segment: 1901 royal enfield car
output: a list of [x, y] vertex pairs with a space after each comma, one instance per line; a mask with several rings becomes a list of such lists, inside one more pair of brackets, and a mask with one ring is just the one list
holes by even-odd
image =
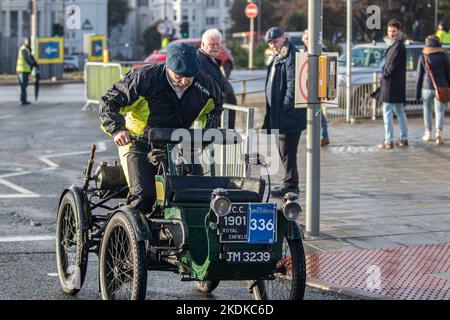
[[[73, 185], [63, 191], [59, 203], [56, 228], [56, 248], [58, 273], [63, 292], [72, 295], [77, 294], [84, 283], [90, 251], [99, 255], [99, 288], [103, 299], [145, 299], [148, 271], [168, 271], [180, 274], [182, 281], [195, 281], [200, 292], [211, 293], [222, 280], [243, 280], [254, 299], [302, 299], [304, 295], [306, 275], [305, 259], [302, 241], [302, 230], [296, 222], [301, 212], [296, 194], [290, 193], [285, 195], [281, 206], [263, 200], [267, 185], [263, 178], [251, 178], [214, 176], [213, 167], [210, 176], [191, 175], [183, 150], [180, 146], [181, 138], [174, 134], [175, 129], [151, 129], [147, 137], [134, 138], [132, 143], [147, 143], [152, 145], [148, 158], [158, 169], [155, 181], [157, 199], [152, 212], [140, 212], [125, 203], [128, 189], [121, 166], [117, 162], [112, 165], [102, 162], [93, 175], [95, 144], [91, 150], [91, 154], [85, 171], [83, 186]], [[230, 130], [216, 130], [216, 137], [206, 134], [202, 129], [188, 129], [189, 134], [194, 141], [199, 134], [203, 148], [212, 143], [241, 143], [240, 135]], [[242, 159], [245, 165], [265, 165], [263, 157], [257, 154], [246, 154]], [[270, 176], [268, 175], [268, 191], [270, 195]], [[217, 139], [217, 133], [221, 134], [223, 139]]]

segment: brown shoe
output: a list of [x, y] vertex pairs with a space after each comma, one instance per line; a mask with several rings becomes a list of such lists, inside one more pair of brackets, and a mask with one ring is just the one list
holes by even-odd
[[394, 146], [392, 141], [385, 141], [385, 142], [378, 144], [377, 147], [383, 149], [393, 149], [393, 145]]
[[408, 140], [401, 140], [401, 139], [396, 142], [396, 143], [398, 147], [408, 147], [409, 145]]
[[323, 147], [330, 144], [330, 140], [328, 139], [321, 139], [321, 143], [320, 141], [321, 147]]

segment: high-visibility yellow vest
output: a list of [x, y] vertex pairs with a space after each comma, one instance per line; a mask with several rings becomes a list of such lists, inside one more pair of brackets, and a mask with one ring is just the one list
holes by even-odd
[[436, 35], [440, 40], [442, 44], [450, 44], [450, 31], [448, 32], [443, 31], [445, 30], [438, 30], [436, 34]]
[[29, 56], [31, 56], [31, 52], [29, 48], [27, 46], [23, 45], [22, 45], [19, 50], [18, 55], [16, 67], [16, 72], [19, 73], [31, 73], [32, 68], [31, 65], [28, 64], [24, 58], [23, 51], [24, 50], [26, 50], [27, 51]]

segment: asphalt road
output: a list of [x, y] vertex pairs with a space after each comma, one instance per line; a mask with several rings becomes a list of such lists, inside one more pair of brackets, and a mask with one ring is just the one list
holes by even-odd
[[[74, 183], [80, 184], [82, 180], [82, 171], [86, 163], [89, 146], [95, 143], [99, 149], [97, 153], [96, 162], [116, 160], [116, 151], [111, 139], [100, 130], [96, 113], [79, 111], [83, 105], [83, 94], [74, 84], [60, 87], [48, 87], [38, 103], [27, 106], [21, 106], [16, 102], [13, 87], [0, 87], [0, 125], [3, 141], [0, 151], [0, 299], [73, 299], [62, 294], [56, 274], [54, 241], [56, 210], [60, 194], [64, 187]], [[147, 299], [251, 299], [242, 282], [223, 282], [212, 295], [206, 297], [195, 291], [193, 283], [179, 281], [180, 276], [158, 272], [150, 272], [148, 282]], [[87, 280], [77, 299], [99, 299], [97, 281], [98, 263], [95, 255], [90, 255]], [[322, 292], [308, 288], [305, 299], [350, 299], [349, 297], [327, 292]]]

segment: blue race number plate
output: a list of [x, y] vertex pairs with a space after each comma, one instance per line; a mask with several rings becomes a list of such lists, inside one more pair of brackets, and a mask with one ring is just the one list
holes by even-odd
[[247, 243], [260, 244], [274, 244], [277, 240], [277, 235], [276, 231], [277, 229], [276, 220], [277, 222], [276, 215], [277, 211], [276, 208], [276, 204], [272, 203], [261, 203], [255, 204], [253, 203], [249, 205], [248, 215], [247, 234]]

